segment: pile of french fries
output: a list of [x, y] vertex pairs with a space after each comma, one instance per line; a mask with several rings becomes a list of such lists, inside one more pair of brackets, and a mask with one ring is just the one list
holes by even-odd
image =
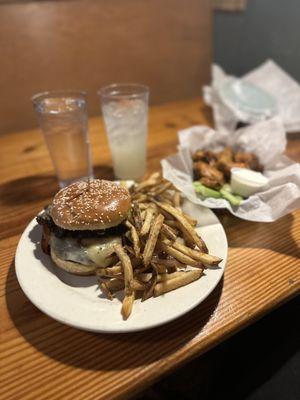
[[148, 179], [131, 187], [132, 210], [125, 223], [128, 229], [122, 240], [122, 245], [116, 244], [112, 247], [118, 259], [115, 265], [97, 270], [98, 282], [101, 290], [111, 301], [117, 291], [124, 290], [124, 298], [121, 311], [124, 319], [128, 318], [132, 311], [134, 300], [139, 297], [144, 301], [152, 297], [156, 297], [190, 283], [198, 279], [202, 276], [204, 269], [210, 266], [217, 266], [222, 260], [218, 257], [208, 254], [208, 250], [204, 242], [195, 230], [197, 222], [181, 210], [182, 199], [179, 191], [168, 181], [162, 178], [161, 173], [154, 173]]

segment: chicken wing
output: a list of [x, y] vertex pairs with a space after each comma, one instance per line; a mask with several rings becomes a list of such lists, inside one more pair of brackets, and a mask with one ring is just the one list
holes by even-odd
[[240, 163], [245, 163], [249, 169], [260, 171], [262, 170], [262, 168], [259, 163], [259, 161], [256, 155], [252, 153], [244, 152], [239, 151], [241, 152], [235, 152], [234, 158], [235, 162]]
[[217, 189], [221, 188], [224, 183], [224, 177], [223, 173], [216, 168], [202, 161], [199, 161], [194, 163], [193, 167], [194, 171], [194, 178], [197, 179], [206, 186]]

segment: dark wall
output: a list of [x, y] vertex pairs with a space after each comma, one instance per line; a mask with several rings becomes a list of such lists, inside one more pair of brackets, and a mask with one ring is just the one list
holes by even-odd
[[257, 66], [268, 58], [273, 58], [278, 64], [300, 82], [300, 0], [249, 0], [247, 3], [247, 8], [244, 12], [238, 13], [215, 12], [214, 21], [214, 34], [215, 48], [214, 58], [215, 62], [219, 64], [228, 72], [239, 76], [247, 72]]

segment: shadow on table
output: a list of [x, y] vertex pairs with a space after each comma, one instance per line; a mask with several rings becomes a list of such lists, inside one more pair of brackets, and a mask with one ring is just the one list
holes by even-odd
[[[20, 178], [0, 184], [0, 204], [8, 206], [28, 204], [43, 200], [46, 202], [59, 190], [57, 179], [55, 175], [45, 175], [40, 174]], [[112, 167], [103, 165], [97, 165], [94, 169], [94, 177], [102, 179], [113, 179], [113, 171]]]
[[25, 339], [39, 351], [61, 363], [88, 370], [121, 370], [150, 364], [171, 354], [178, 350], [200, 333], [217, 307], [222, 291], [223, 279], [218, 285], [211, 295], [201, 304], [184, 316], [161, 327], [135, 333], [117, 334], [101, 334], [87, 332], [75, 329], [59, 323], [43, 314], [28, 300], [19, 287], [15, 273], [14, 263], [11, 264], [6, 283], [6, 301], [9, 314], [16, 328]]
[[43, 200], [48, 201], [49, 198], [53, 196], [58, 189], [58, 186], [56, 178], [54, 175], [33, 175], [9, 181], [4, 183], [0, 185], [0, 204], [7, 206], [14, 206], [18, 205], [34, 203]]
[[299, 259], [299, 245], [292, 236], [291, 231], [295, 218], [293, 214], [289, 214], [272, 223], [253, 222], [242, 220], [232, 215], [226, 211], [217, 211], [216, 213], [224, 226], [227, 236], [229, 247], [234, 248], [255, 248], [268, 249], [278, 253], [284, 254]]

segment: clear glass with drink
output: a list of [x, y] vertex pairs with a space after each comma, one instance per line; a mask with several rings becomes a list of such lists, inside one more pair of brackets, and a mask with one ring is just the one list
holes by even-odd
[[32, 97], [33, 104], [51, 157], [53, 162], [58, 179], [60, 187], [66, 186], [72, 182], [81, 179], [89, 179], [93, 174], [91, 155], [88, 134], [88, 121], [86, 103], [86, 96], [84, 92], [66, 91], [58, 91], [56, 92], [47, 92], [38, 94]]
[[98, 93], [101, 99], [102, 109], [106, 130], [112, 155], [115, 176], [119, 179], [126, 180], [138, 180], [142, 178], [146, 170], [147, 143], [148, 121], [148, 106], [149, 90], [147, 86], [136, 84], [115, 84], [102, 88]]

